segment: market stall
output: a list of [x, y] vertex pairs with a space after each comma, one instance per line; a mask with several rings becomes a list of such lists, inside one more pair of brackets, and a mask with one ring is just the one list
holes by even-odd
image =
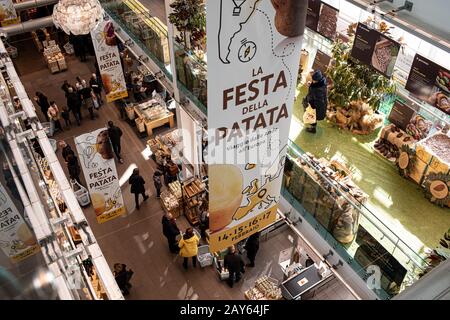
[[44, 41], [43, 44], [44, 46], [43, 53], [45, 61], [51, 73], [55, 73], [67, 70], [67, 66], [65, 58], [59, 46], [53, 39], [49, 41]]
[[129, 119], [135, 121], [139, 132], [148, 135], [150, 138], [153, 134], [153, 129], [163, 126], [168, 124], [170, 128], [174, 128], [174, 114], [168, 110], [166, 105], [164, 101], [161, 97], [157, 95], [156, 97], [147, 101], [138, 104], [134, 103], [129, 103], [126, 107], [127, 114]]

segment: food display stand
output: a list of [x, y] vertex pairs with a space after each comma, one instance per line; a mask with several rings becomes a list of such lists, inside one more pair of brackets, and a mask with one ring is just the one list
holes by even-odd
[[165, 190], [166, 191], [162, 191], [160, 197], [160, 201], [162, 206], [165, 211], [172, 214], [174, 218], [178, 218], [180, 216], [181, 212], [180, 203], [176, 197], [175, 196], [171, 191]]
[[205, 184], [198, 179], [191, 179], [186, 181], [182, 185], [182, 192], [184, 201], [185, 209], [185, 215], [188, 220], [192, 225], [196, 225], [200, 222], [199, 219], [199, 207], [202, 203], [201, 197], [205, 190]]
[[134, 105], [127, 105], [126, 109], [129, 120], [135, 120], [139, 132], [143, 133], [144, 131], [149, 136], [153, 136], [153, 129], [160, 127], [164, 125], [169, 124], [170, 129], [174, 127], [174, 114], [168, 110], [166, 106], [161, 99], [152, 99], [147, 101], [140, 104]]
[[255, 281], [255, 287], [251, 288], [244, 292], [244, 295], [247, 300], [283, 300], [282, 292], [278, 284], [278, 281], [265, 275]]

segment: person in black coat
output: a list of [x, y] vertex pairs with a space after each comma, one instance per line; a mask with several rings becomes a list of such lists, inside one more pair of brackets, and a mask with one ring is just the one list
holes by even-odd
[[34, 99], [40, 108], [47, 122], [49, 121], [49, 118], [47, 113], [50, 106], [48, 99], [44, 94], [40, 92], [36, 92]]
[[139, 169], [135, 167], [132, 174], [129, 179], [129, 183], [131, 186], [131, 194], [132, 192], [135, 196], [135, 200], [136, 208], [138, 210], [140, 209], [139, 202], [139, 194], [142, 194], [145, 202], [149, 197], [145, 192], [145, 182], [143, 178], [139, 174]]
[[250, 263], [246, 265], [249, 267], [254, 267], [255, 265], [255, 261], [256, 255], [259, 249], [259, 244], [260, 232], [256, 232], [256, 233], [251, 235], [247, 240], [244, 248], [246, 249], [247, 253], [247, 258], [248, 258], [250, 262]]
[[306, 108], [309, 102], [312, 108], [316, 110], [316, 122], [310, 125], [312, 126], [305, 129], [311, 133], [316, 133], [317, 121], [325, 120], [328, 102], [327, 97], [327, 83], [326, 79], [322, 74], [320, 70], [316, 70], [313, 74], [312, 78], [312, 82], [309, 87], [308, 93], [303, 102], [303, 103]]
[[173, 217], [171, 213], [168, 213], [163, 216], [162, 220], [163, 232], [164, 236], [167, 238], [170, 252], [173, 253], [178, 253], [179, 249], [176, 238], [180, 233], [180, 231], [178, 227], [177, 226], [175, 218]]
[[161, 190], [162, 186], [162, 182], [161, 180], [162, 174], [161, 172], [157, 170], [154, 174], [153, 176], [153, 180], [155, 188], [157, 192], [156, 198], [160, 198]]
[[122, 134], [122, 130], [118, 127], [114, 125], [113, 121], [108, 121], [108, 132], [109, 136], [114, 152], [116, 155], [120, 163], [124, 162], [120, 154], [121, 150], [121, 146], [120, 142]]
[[71, 151], [67, 156], [67, 166], [70, 178], [70, 179], [75, 180], [81, 185], [81, 182], [79, 176], [81, 172], [80, 166], [79, 165], [78, 160], [73, 151]]
[[82, 103], [81, 98], [78, 92], [75, 92], [73, 88], [69, 86], [68, 90], [67, 99], [67, 106], [72, 113], [73, 113], [76, 120], [78, 126], [80, 126], [80, 123], [82, 119], [81, 111], [81, 107]]
[[91, 76], [89, 83], [92, 90], [96, 96], [100, 106], [103, 104], [102, 96], [101, 94], [102, 90], [100, 80], [99, 82], [96, 73], [93, 73]]
[[121, 290], [124, 295], [128, 295], [129, 294], [129, 290], [132, 286], [129, 282], [133, 274], [133, 272], [131, 269], [129, 270], [126, 269], [126, 265], [121, 263], [118, 263], [114, 264], [114, 269], [113, 273], [117, 284], [118, 286]]
[[227, 282], [230, 287], [232, 288], [234, 283], [237, 282], [236, 283], [240, 281], [242, 272], [245, 272], [244, 267], [244, 262], [240, 254], [236, 252], [235, 246], [231, 246], [228, 253], [227, 254], [224, 258], [224, 266], [229, 272], [229, 277]]

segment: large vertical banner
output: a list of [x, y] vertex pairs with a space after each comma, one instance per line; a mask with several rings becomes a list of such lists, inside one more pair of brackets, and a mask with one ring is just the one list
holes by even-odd
[[5, 255], [9, 257], [14, 264], [40, 251], [40, 248], [35, 237], [16, 207], [2, 184], [0, 184], [0, 246]]
[[98, 64], [108, 103], [109, 102], [127, 97], [128, 95], [119, 53], [116, 41], [116, 37], [114, 31], [114, 27], [112, 21], [102, 21], [95, 29], [91, 31], [91, 35], [96, 54]]
[[219, 0], [207, 2], [208, 90], [208, 127], [209, 131], [208, 158], [210, 229], [210, 251], [218, 251], [242, 240], [275, 221], [280, 194], [293, 103], [300, 57], [302, 37], [306, 19], [307, 1], [299, 0], [288, 1], [276, 0]]
[[12, 0], [0, 0], [0, 22], [1, 26], [5, 26], [18, 23], [20, 21], [20, 17], [18, 17], [15, 9]]
[[79, 155], [80, 164], [81, 164], [96, 216], [99, 223], [103, 223], [119, 216], [125, 213], [125, 207], [119, 182], [119, 179], [114, 160], [114, 156], [112, 146], [109, 140], [108, 132], [106, 128], [102, 128], [93, 132], [81, 135], [75, 138], [76, 147]]

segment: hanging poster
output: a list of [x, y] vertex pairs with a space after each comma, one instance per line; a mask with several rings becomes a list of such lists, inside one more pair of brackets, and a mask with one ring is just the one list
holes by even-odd
[[112, 146], [109, 139], [107, 128], [102, 128], [93, 132], [81, 135], [75, 138], [76, 147], [79, 155], [79, 159], [84, 175], [90, 195], [92, 204], [99, 223], [103, 223], [119, 216], [125, 213], [125, 207], [119, 183], [119, 179], [114, 160], [114, 156]]
[[400, 44], [387, 36], [361, 23], [358, 23], [355, 36], [353, 47], [351, 52], [351, 56], [363, 63], [373, 67], [373, 68], [387, 77], [391, 77], [400, 49]]
[[91, 31], [91, 36], [95, 51], [103, 85], [106, 94], [107, 102], [110, 102], [127, 97], [128, 95], [119, 52], [117, 46], [113, 23], [110, 21], [102, 21], [95, 29]]
[[445, 68], [422, 56], [416, 54], [413, 61], [406, 85], [406, 89], [410, 91], [413, 95], [450, 115], [450, 71]]
[[9, 257], [14, 264], [40, 251], [40, 248], [34, 235], [17, 209], [3, 185], [0, 183], [0, 246], [5, 255]]
[[0, 0], [0, 23], [3, 27], [8, 25], [15, 24], [19, 22], [20, 22], [20, 17], [18, 17], [15, 9], [12, 0]]
[[242, 240], [275, 221], [280, 192], [299, 64], [302, 38], [306, 19], [307, 1], [251, 0], [242, 1], [207, 1], [208, 89], [208, 120], [209, 136], [208, 151], [209, 207], [210, 247], [211, 251], [218, 251]]
[[336, 36], [337, 27], [339, 10], [319, 0], [308, 0], [308, 9], [307, 13], [306, 26], [310, 29], [314, 31], [331, 40], [335, 40]]

